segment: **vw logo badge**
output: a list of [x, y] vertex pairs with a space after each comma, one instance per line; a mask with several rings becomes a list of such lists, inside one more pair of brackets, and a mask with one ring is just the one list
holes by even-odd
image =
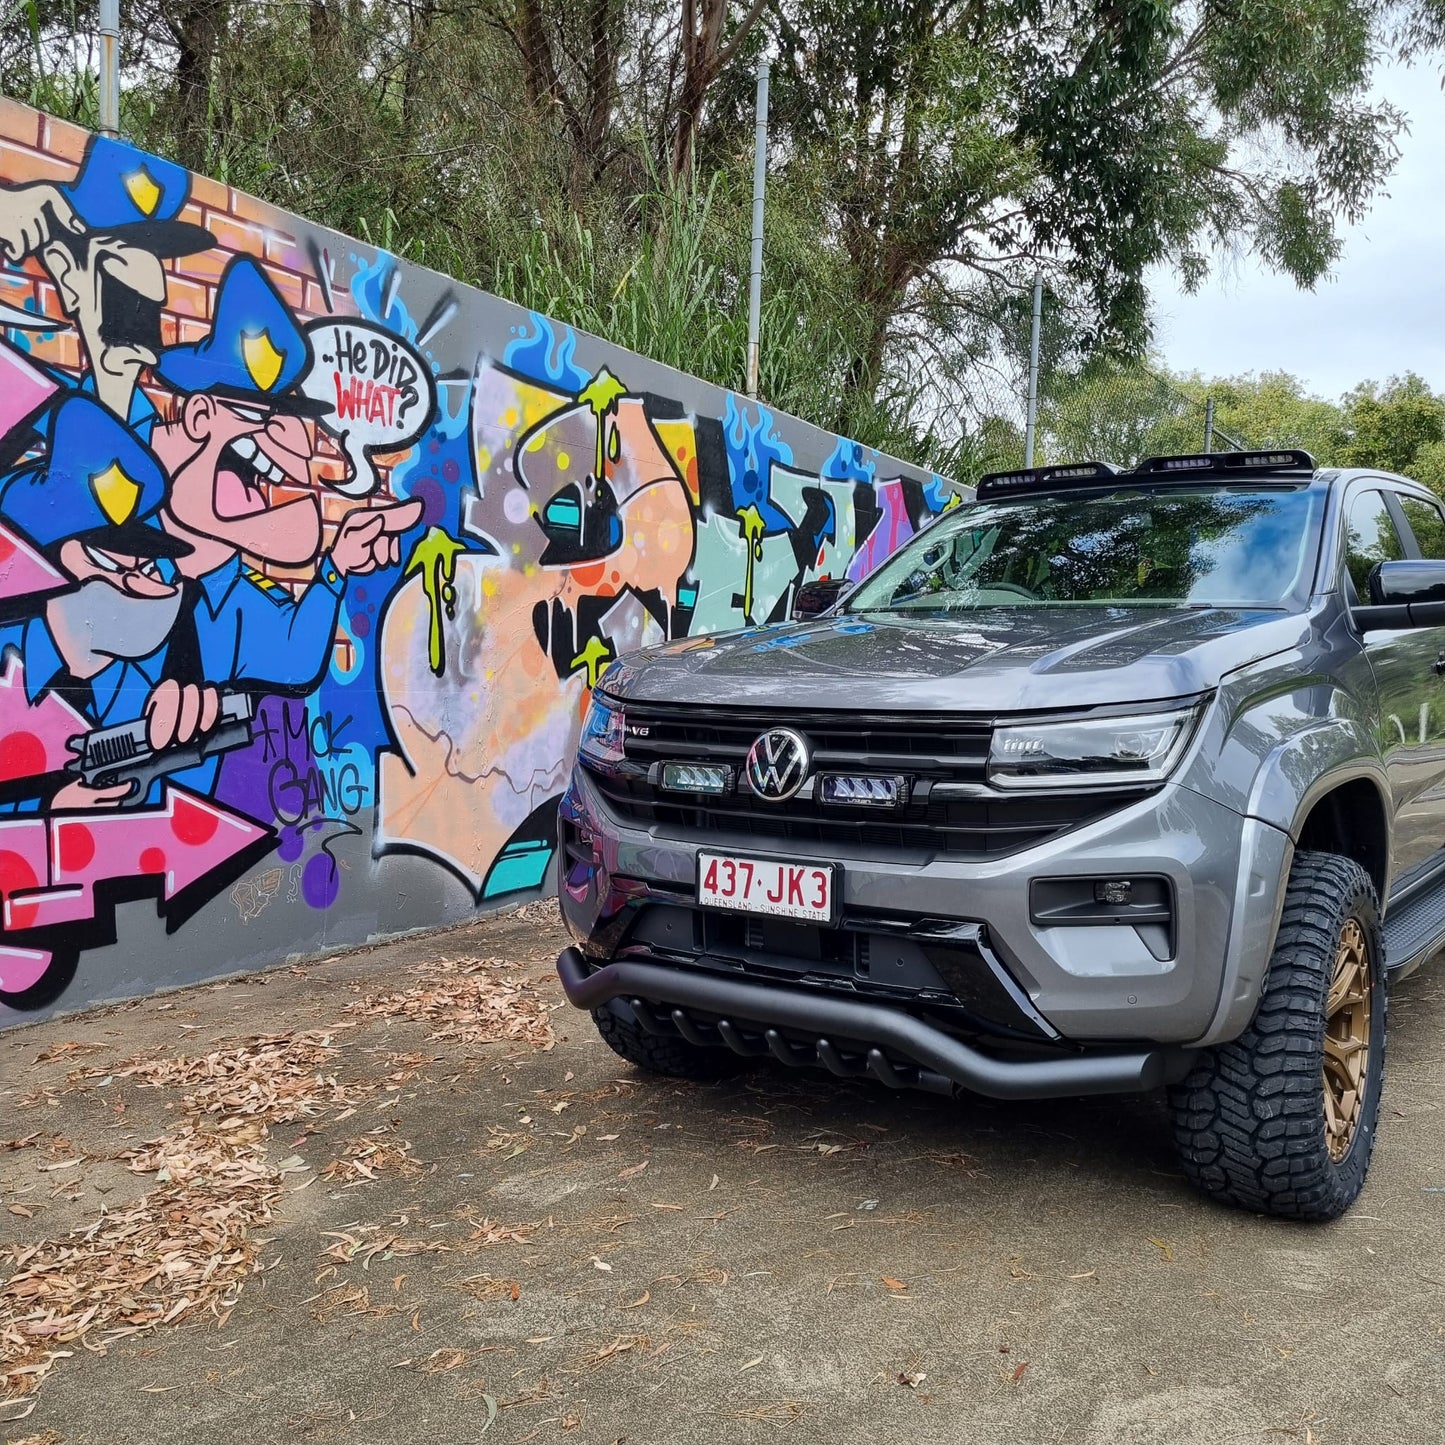
[[772, 801], [783, 801], [794, 796], [807, 778], [810, 760], [807, 741], [798, 733], [788, 728], [773, 728], [756, 739], [748, 753], [745, 764], [745, 772], [752, 790], [760, 797]]

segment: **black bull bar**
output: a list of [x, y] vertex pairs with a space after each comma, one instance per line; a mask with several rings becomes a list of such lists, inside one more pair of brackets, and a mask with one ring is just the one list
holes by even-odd
[[[557, 971], [570, 1004], [591, 1011], [619, 999], [633, 1007], [644, 1027], [657, 1031], [670, 1027], [694, 1043], [725, 1046], [740, 1054], [769, 1053], [790, 1065], [818, 1064], [838, 1074], [871, 1076], [892, 1087], [916, 1087], [947, 1093], [955, 1086], [995, 1099], [1018, 1100], [1148, 1091], [1183, 1077], [1193, 1057], [1188, 1050], [1163, 1047], [1005, 1059], [989, 1055], [933, 1024], [899, 1009], [861, 999], [850, 999], [626, 958], [591, 969], [580, 950], [569, 946], [558, 956]], [[882, 1051], [884, 1047], [916, 1064], [918, 1077], [905, 1078]], [[860, 1067], [848, 1067], [838, 1045], [861, 1047], [863, 1061]], [[797, 1046], [778, 1032], [784, 1029], [807, 1036], [813, 1046], [800, 1056]], [[686, 1011], [699, 1010], [717, 1035], [711, 1038]], [[666, 1023], [656, 1017], [653, 1006], [660, 1006]], [[762, 1034], [756, 1045], [747, 1034]]]

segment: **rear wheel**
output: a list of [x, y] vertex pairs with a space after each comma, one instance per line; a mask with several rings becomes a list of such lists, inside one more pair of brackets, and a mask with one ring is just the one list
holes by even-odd
[[650, 1073], [698, 1081], [714, 1080], [733, 1076], [747, 1061], [726, 1049], [695, 1045], [675, 1034], [652, 1034], [642, 1024], [630, 1006], [618, 999], [591, 1013], [601, 1037], [621, 1057]]
[[1295, 856], [1275, 946], [1256, 1017], [1241, 1038], [1203, 1053], [1187, 1078], [1169, 1092], [1174, 1128], [1184, 1172], [1202, 1191], [1236, 1206], [1293, 1219], [1330, 1220], [1344, 1214], [1362, 1188], [1375, 1140], [1385, 1063], [1386, 991], [1378, 901], [1370, 878], [1356, 862], [1337, 855], [1305, 852]]

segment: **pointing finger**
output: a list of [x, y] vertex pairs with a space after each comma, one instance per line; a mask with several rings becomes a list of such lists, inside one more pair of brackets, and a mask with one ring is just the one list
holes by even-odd
[[375, 510], [373, 514], [381, 517], [386, 531], [393, 534], [407, 531], [421, 520], [425, 505], [421, 500], [415, 499]]
[[381, 534], [385, 526], [385, 518], [383, 513], [379, 511], [356, 510], [348, 514], [341, 524], [341, 530], [360, 541], [368, 542]]

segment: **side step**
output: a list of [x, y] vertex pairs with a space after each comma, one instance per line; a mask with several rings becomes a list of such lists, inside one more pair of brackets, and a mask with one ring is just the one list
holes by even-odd
[[1433, 886], [1414, 893], [1388, 908], [1383, 929], [1387, 970], [1392, 974], [1402, 974], [1413, 970], [1429, 960], [1434, 953], [1445, 946], [1445, 879], [1438, 879]]

